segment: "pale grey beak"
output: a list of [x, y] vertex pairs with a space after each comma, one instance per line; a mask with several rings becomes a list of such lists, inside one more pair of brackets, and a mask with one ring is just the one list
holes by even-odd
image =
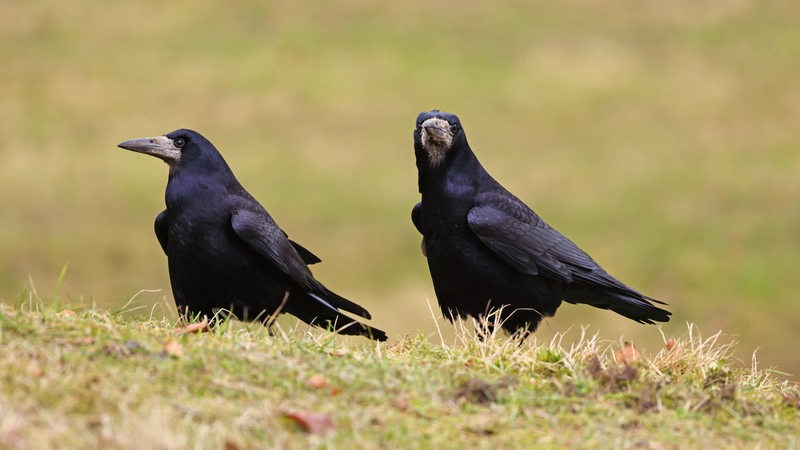
[[173, 141], [165, 136], [158, 136], [154, 137], [147, 137], [128, 140], [119, 144], [118, 147], [135, 152], [151, 155], [161, 159], [171, 165], [174, 165], [180, 162], [181, 152], [180, 148], [176, 147]]
[[450, 131], [450, 126], [448, 122], [442, 119], [433, 117], [423, 122], [421, 126], [425, 131], [426, 133], [430, 134], [433, 139], [437, 141], [449, 141], [452, 139], [452, 135]]

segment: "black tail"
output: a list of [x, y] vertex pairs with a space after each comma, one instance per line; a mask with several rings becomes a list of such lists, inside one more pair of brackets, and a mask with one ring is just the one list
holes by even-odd
[[334, 307], [357, 315], [366, 319], [372, 319], [371, 315], [368, 310], [357, 304], [325, 288], [324, 287], [325, 300]]
[[307, 292], [307, 294], [331, 306], [335, 309], [340, 309], [357, 315], [367, 319], [372, 319], [371, 315], [366, 309], [359, 305], [329, 290], [317, 280], [312, 278], [310, 288], [314, 292]]
[[[328, 328], [345, 335], [360, 335], [374, 340], [387, 341], [387, 336], [385, 332], [357, 321], [343, 314], [336, 307], [344, 301], [348, 305], [352, 305], [364, 312], [368, 318], [369, 314], [365, 309], [337, 295], [328, 299], [324, 299], [316, 294], [307, 293], [307, 299], [290, 301], [286, 311], [308, 324], [323, 328]], [[349, 308], [345, 310], [353, 312]]]
[[657, 322], [668, 322], [672, 313], [656, 306], [652, 303], [667, 304], [650, 297], [645, 296], [632, 289], [625, 291], [599, 288], [595, 287], [584, 287], [580, 288], [567, 289], [565, 302], [574, 303], [581, 303], [604, 309], [608, 309], [637, 322], [645, 324], [653, 324]]
[[616, 301], [610, 304], [609, 309], [617, 313], [640, 323], [649, 324], [653, 324], [656, 322], [669, 322], [671, 313], [652, 304], [651, 300], [663, 304], [664, 303], [649, 297], [644, 296], [640, 294], [637, 296], [627, 295], [613, 292], [608, 295]]

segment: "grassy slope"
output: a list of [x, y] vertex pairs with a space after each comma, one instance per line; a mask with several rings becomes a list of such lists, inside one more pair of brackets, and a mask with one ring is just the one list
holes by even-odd
[[[670, 344], [671, 350], [650, 349], [629, 364], [613, 362], [627, 356], [618, 345], [586, 336], [573, 348], [561, 348], [559, 341], [516, 344], [499, 336], [480, 341], [463, 329], [454, 344], [434, 345], [421, 335], [382, 345], [317, 333], [291, 333], [270, 337], [263, 327], [245, 327], [235, 323], [213, 334], [175, 335], [173, 324], [162, 321], [127, 321], [92, 309], [72, 314], [25, 306], [0, 310], [0, 448], [259, 448], [263, 447], [306, 448], [317, 446], [340, 448], [521, 448], [525, 447], [708, 448], [795, 447], [800, 426], [800, 391], [797, 386], [776, 382], [767, 371], [731, 368], [728, 364], [730, 346], [719, 343], [717, 335], [703, 340], [694, 329]], [[336, 428], [331, 434], [306, 433], [284, 415], [308, 410], [329, 416]]]
[[[5, 0], [0, 3], [0, 181], [0, 301], [12, 302], [30, 274], [44, 291], [66, 261], [71, 267], [63, 292], [90, 298], [103, 308], [116, 309], [141, 288], [161, 288], [163, 293], [141, 295], [142, 305], [171, 300], [165, 260], [152, 233], [152, 220], [163, 207], [164, 164], [115, 148], [121, 140], [189, 125], [215, 141], [241, 180], [293, 237], [324, 259], [313, 271], [331, 288], [365, 305], [392, 336], [434, 331], [423, 299], [434, 295], [408, 211], [418, 199], [410, 133], [416, 113], [436, 106], [460, 114], [483, 164], [502, 182], [620, 278], [642, 291], [668, 301], [676, 319], [663, 329], [679, 334], [687, 320], [713, 332], [737, 333], [743, 360], [758, 347], [760, 360], [800, 375], [800, 352], [782, 352], [782, 343], [799, 340], [796, 260], [800, 245], [800, 157], [797, 125], [800, 121], [800, 2], [785, 0], [630, 2], [531, 1], [455, 2], [271, 2], [243, 0], [231, 6], [208, 2], [144, 0], [140, 2]], [[657, 343], [658, 334], [604, 311], [565, 305], [541, 332], [563, 330], [576, 323]]]

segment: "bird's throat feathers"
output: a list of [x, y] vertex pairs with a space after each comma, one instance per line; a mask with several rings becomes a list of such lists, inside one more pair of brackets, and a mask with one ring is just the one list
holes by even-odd
[[469, 147], [466, 143], [463, 148], [451, 149], [445, 156], [443, 161], [437, 165], [431, 164], [426, 150], [420, 148], [417, 152], [418, 182], [419, 192], [424, 194], [445, 189], [452, 190], [454, 186], [461, 185], [465, 188], [473, 185], [479, 180], [491, 178]]
[[432, 169], [441, 166], [444, 162], [447, 156], [448, 151], [450, 148], [450, 143], [444, 144], [437, 142], [430, 142], [426, 145], [423, 137], [423, 146], [427, 155], [428, 164]]

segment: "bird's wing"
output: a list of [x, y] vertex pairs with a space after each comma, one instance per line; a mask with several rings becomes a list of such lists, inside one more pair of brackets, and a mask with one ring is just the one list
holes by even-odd
[[254, 211], [246, 209], [240, 209], [232, 214], [231, 225], [236, 235], [252, 249], [281, 271], [287, 275], [313, 298], [322, 303], [334, 309], [340, 308], [366, 318], [370, 318], [369, 312], [361, 306], [330, 291], [314, 278], [311, 272], [306, 265], [308, 260], [319, 262], [318, 258], [309, 251], [288, 239], [287, 235], [279, 227], [266, 211]]
[[266, 212], [255, 211], [240, 209], [232, 213], [231, 224], [235, 234], [251, 248], [281, 271], [290, 277], [293, 281], [306, 288], [310, 288], [313, 277], [300, 253], [280, 228]]
[[155, 232], [157, 239], [165, 254], [167, 254], [169, 229], [168, 224], [168, 213], [166, 209], [158, 214], [155, 220], [154, 227]]
[[469, 211], [467, 219], [469, 227], [484, 244], [510, 265], [520, 272], [532, 275], [540, 273], [564, 282], [571, 282], [576, 271], [582, 275], [600, 269], [596, 262], [562, 234], [552, 228], [521, 201], [507, 193], [492, 193], [479, 196], [476, 205]]
[[422, 213], [421, 202], [415, 205], [412, 210], [411, 215], [412, 221], [417, 230], [422, 234]]
[[[289, 240], [290, 243], [300, 255], [306, 264], [315, 264], [321, 262], [321, 259], [314, 254], [310, 251], [298, 243], [290, 239]], [[284, 236], [288, 239], [288, 235], [284, 232]]]

